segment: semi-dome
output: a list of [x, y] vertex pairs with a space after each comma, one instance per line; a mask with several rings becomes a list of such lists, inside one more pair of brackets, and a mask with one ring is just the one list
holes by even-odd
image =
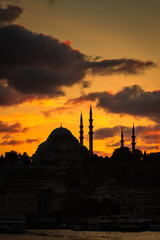
[[73, 136], [72, 133], [66, 128], [61, 127], [54, 129], [51, 133], [49, 137], [50, 139], [50, 137], [59, 136], [64, 136], [68, 135]]

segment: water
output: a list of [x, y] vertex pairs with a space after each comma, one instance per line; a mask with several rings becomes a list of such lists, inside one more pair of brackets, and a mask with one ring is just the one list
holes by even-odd
[[151, 231], [137, 233], [119, 232], [94, 232], [82, 231], [62, 230], [27, 230], [25, 234], [18, 234], [20, 235], [12, 234], [0, 234], [0, 240], [53, 240], [103, 240], [160, 240], [160, 232], [149, 232]]

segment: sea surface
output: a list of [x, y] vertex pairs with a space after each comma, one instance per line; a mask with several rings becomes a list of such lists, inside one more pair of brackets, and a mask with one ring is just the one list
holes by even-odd
[[134, 233], [128, 232], [106, 232], [82, 231], [62, 230], [27, 230], [25, 234], [0, 234], [0, 240], [53, 240], [103, 240], [160, 240], [160, 232], [149, 232], [151, 231]]

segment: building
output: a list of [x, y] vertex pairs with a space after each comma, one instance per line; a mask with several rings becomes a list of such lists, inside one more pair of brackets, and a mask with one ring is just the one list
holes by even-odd
[[120, 181], [118, 181], [115, 179], [108, 178], [106, 182], [105, 183], [100, 185], [95, 188], [95, 199], [99, 202], [100, 202], [107, 199], [107, 200], [116, 201], [120, 202], [119, 201], [124, 192], [126, 192], [130, 190], [132, 190], [133, 187], [132, 184], [123, 183]]
[[83, 144], [83, 137], [84, 139], [83, 132], [83, 117], [81, 112], [80, 121], [80, 132], [79, 130], [80, 136], [80, 142], [76, 139], [68, 129], [62, 127], [62, 126], [53, 130], [45, 142], [41, 143], [38, 147], [33, 159], [33, 162], [35, 166], [41, 166], [39, 165], [47, 166], [51, 166], [51, 165], [59, 168], [60, 170], [69, 172], [70, 171], [79, 171], [81, 167], [81, 163], [91, 156], [93, 153], [93, 128], [92, 121], [93, 123], [92, 114], [92, 108], [90, 105], [89, 122], [89, 151]]
[[54, 165], [58, 167], [60, 169], [66, 171], [79, 171], [81, 162], [88, 158], [90, 154], [90, 153], [86, 147], [79, 143], [79, 142], [72, 134], [68, 129], [64, 128], [62, 126], [52, 131], [47, 140], [39, 145], [37, 150], [34, 156], [33, 163], [36, 166], [43, 165], [45, 166], [50, 165], [48, 166]]
[[20, 188], [22, 189], [15, 187], [17, 188], [11, 187], [13, 188], [7, 189], [5, 190], [0, 192], [0, 216], [5, 217], [29, 217], [36, 216], [37, 214], [38, 209], [37, 206], [37, 194], [35, 190], [34, 189]]
[[55, 212], [62, 211], [65, 202], [66, 194], [66, 190], [63, 184], [62, 184], [55, 182], [45, 183], [41, 184], [38, 186], [37, 187], [37, 196], [38, 216], [42, 218], [42, 217], [45, 218], [53, 217]]
[[160, 195], [159, 193], [143, 192], [129, 192], [122, 195], [124, 196], [121, 196], [120, 203], [120, 211], [121, 215], [137, 216], [140, 217], [140, 216], [145, 217], [152, 217], [156, 216], [159, 217], [160, 215]]

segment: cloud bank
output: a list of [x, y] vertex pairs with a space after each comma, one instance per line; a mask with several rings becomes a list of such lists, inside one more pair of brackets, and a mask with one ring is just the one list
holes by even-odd
[[60, 96], [65, 94], [64, 87], [70, 87], [77, 83], [84, 86], [84, 78], [89, 73], [95, 75], [128, 74], [139, 74], [145, 70], [155, 66], [154, 62], [148, 61], [144, 62], [139, 60], [129, 59], [124, 59], [126, 58], [119, 59], [96, 61], [93, 59], [89, 58], [84, 54], [79, 51], [74, 49], [69, 45], [59, 40], [52, 36], [36, 33], [30, 31], [24, 27], [19, 25], [9, 25], [1, 28], [0, 29], [0, 95], [4, 96], [0, 100], [0, 105], [13, 105], [21, 103], [34, 98], [48, 98]]
[[97, 101], [97, 106], [103, 109], [104, 109], [104, 111], [113, 113], [118, 114], [126, 114], [134, 116], [142, 117], [146, 117], [156, 122], [159, 122], [160, 116], [159, 106], [160, 104], [160, 90], [150, 91], [146, 91], [139, 86], [138, 85], [134, 85], [132, 86], [126, 87], [124, 88], [120, 91], [114, 94], [111, 93], [106, 91], [107, 92], [94, 92], [87, 95], [82, 96], [78, 98], [72, 99], [70, 101], [72, 104], [87, 101]]

